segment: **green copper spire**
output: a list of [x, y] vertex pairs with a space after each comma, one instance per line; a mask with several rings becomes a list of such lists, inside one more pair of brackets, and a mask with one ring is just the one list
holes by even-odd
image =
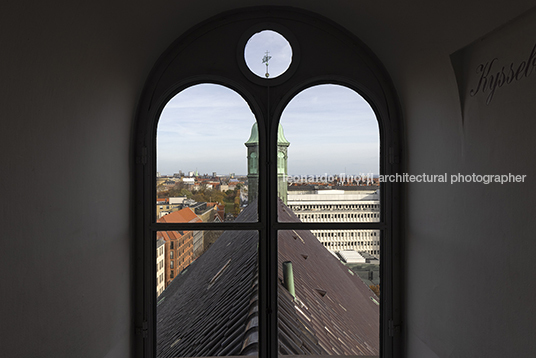
[[285, 138], [282, 125], [280, 124], [279, 123], [278, 132], [278, 145], [289, 146], [290, 144], [290, 142]]
[[[251, 145], [257, 145], [259, 141], [258, 128], [257, 122], [255, 122], [252, 127], [250, 137], [245, 144], [246, 146]], [[285, 137], [282, 125], [280, 124], [279, 123], [278, 130], [278, 145], [288, 146], [290, 143]]]
[[257, 122], [255, 122], [252, 127], [251, 132], [250, 138], [248, 140], [245, 144], [247, 146], [254, 145], [258, 145], [259, 140], [258, 139], [258, 133]]
[[[258, 126], [256, 122], [252, 126], [250, 137], [244, 144], [247, 148], [248, 172], [248, 200], [250, 203], [256, 199], [258, 194], [258, 184], [259, 172], [258, 168], [259, 148], [259, 141]], [[285, 138], [282, 125], [279, 123], [277, 138], [277, 167], [278, 195], [285, 204], [287, 200], [287, 188], [288, 184], [286, 180], [288, 175], [287, 164], [288, 157], [287, 152], [290, 142]]]

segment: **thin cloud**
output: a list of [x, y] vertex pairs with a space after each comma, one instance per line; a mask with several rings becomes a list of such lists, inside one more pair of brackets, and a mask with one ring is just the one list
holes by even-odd
[[[379, 135], [377, 121], [371, 108], [357, 93], [345, 87], [334, 85], [322, 85], [308, 89], [297, 95], [289, 104], [283, 113], [281, 120], [286, 137], [291, 143], [289, 150], [289, 174], [310, 174], [339, 173], [346, 170], [347, 173], [378, 172], [379, 162]], [[164, 174], [172, 174], [180, 170], [184, 172], [197, 169], [200, 173], [229, 173], [246, 174], [247, 167], [245, 142], [249, 137], [255, 119], [248, 105], [241, 96], [224, 86], [207, 84], [194, 86], [185, 90], [171, 100], [162, 113], [158, 127], [157, 141], [158, 171]]]

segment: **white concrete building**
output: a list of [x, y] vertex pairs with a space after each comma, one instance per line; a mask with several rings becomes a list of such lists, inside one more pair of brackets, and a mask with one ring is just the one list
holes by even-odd
[[[353, 187], [352, 190], [324, 190], [320, 189], [288, 190], [287, 204], [302, 222], [378, 222], [380, 218], [379, 191], [377, 187]], [[378, 258], [380, 253], [380, 230], [311, 230], [327, 249], [335, 252], [353, 250], [359, 252], [366, 252]]]
[[164, 265], [165, 257], [165, 242], [162, 238], [157, 241], [156, 248], [157, 246], [156, 253], [156, 287], [157, 297], [164, 291], [165, 287], [165, 263]]
[[361, 255], [355, 251], [353, 250], [344, 250], [339, 252], [340, 257], [342, 258], [343, 262], [348, 263], [366, 263], [366, 259]]
[[195, 184], [195, 178], [194, 178], [190, 176], [191, 177], [186, 178], [182, 178], [182, 182], [186, 184], [193, 185]]

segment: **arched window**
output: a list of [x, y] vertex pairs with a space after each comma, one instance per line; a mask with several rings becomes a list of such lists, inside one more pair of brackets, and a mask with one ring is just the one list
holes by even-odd
[[[380, 138], [379, 171], [384, 175], [398, 172], [399, 140], [400, 133], [397, 100], [385, 70], [368, 48], [351, 34], [328, 20], [317, 15], [292, 9], [271, 7], [236, 11], [213, 18], [195, 27], [182, 36], [165, 52], [152, 71], [141, 99], [137, 119], [135, 150], [136, 155], [137, 231], [136, 353], [144, 357], [154, 357], [156, 353], [156, 308], [166, 306], [172, 299], [157, 299], [153, 288], [156, 283], [155, 260], [157, 231], [193, 232], [193, 260], [198, 256], [198, 244], [207, 238], [198, 233], [235, 232], [243, 238], [253, 232], [258, 239], [257, 258], [258, 342], [253, 342], [253, 336], [244, 337], [244, 346], [249, 341], [261, 357], [275, 357], [282, 351], [277, 311], [287, 309], [277, 306], [282, 294], [293, 303], [289, 306], [297, 318], [304, 309], [299, 291], [292, 299], [292, 290], [281, 292], [279, 278], [280, 272], [287, 272], [278, 261], [278, 237], [285, 236], [292, 243], [306, 244], [308, 230], [351, 230], [361, 236], [359, 230], [368, 230], [380, 233], [381, 295], [378, 302], [380, 315], [378, 350], [382, 357], [394, 357], [399, 355], [401, 314], [400, 310], [399, 243], [399, 190], [395, 183], [382, 183], [379, 192], [379, 218], [365, 222], [345, 218], [337, 221], [307, 222], [294, 221], [282, 216], [283, 188], [288, 156], [286, 140], [280, 128], [281, 116], [291, 100], [304, 90], [319, 85], [338, 85], [353, 90], [366, 100], [377, 117]], [[247, 167], [252, 168], [247, 195], [255, 194], [256, 215], [243, 220], [218, 222], [194, 221], [172, 222], [158, 219], [156, 213], [156, 161], [157, 149], [156, 130], [161, 113], [168, 102], [178, 93], [201, 83], [219, 84], [233, 90], [242, 97], [255, 117], [255, 128], [244, 149], [244, 157], [251, 160]], [[291, 62], [279, 71], [275, 66], [274, 52], [263, 53], [261, 76], [251, 71], [244, 56], [246, 44], [255, 35], [266, 30], [276, 32], [287, 40], [291, 49]], [[207, 281], [203, 281], [205, 292], [215, 289], [235, 267], [235, 260], [229, 259], [223, 263]], [[315, 287], [314, 295], [319, 300], [337, 294]], [[178, 346], [187, 331], [169, 335], [175, 339], [167, 346]], [[207, 346], [202, 355], [225, 354], [217, 348]], [[199, 145], [211, 145], [218, 151], [217, 141], [207, 141]], [[301, 260], [314, 260], [305, 252], [299, 252]], [[199, 259], [193, 261], [184, 276], [192, 272]], [[182, 276], [177, 264], [176, 280]], [[341, 244], [323, 243], [330, 248]], [[329, 122], [324, 130], [329, 133]], [[333, 231], [325, 236], [333, 237]]]

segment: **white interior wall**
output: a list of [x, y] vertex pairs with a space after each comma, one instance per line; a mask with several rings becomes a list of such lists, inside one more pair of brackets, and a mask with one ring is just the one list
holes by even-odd
[[530, 283], [536, 275], [536, 269], [532, 262], [536, 249], [532, 234], [536, 228], [534, 220], [536, 213], [534, 203], [536, 188], [532, 159], [536, 152], [533, 142], [536, 85], [536, 75], [530, 76], [497, 89], [493, 101], [486, 105], [487, 94], [471, 96], [468, 92], [478, 84], [477, 65], [497, 58], [496, 71], [514, 61], [516, 68], [527, 59], [536, 42], [536, 13], [532, 12], [494, 31], [467, 47], [464, 57], [466, 84], [462, 92], [465, 103], [462, 116], [454, 72], [446, 56], [440, 56], [428, 66], [415, 66], [412, 71], [414, 80], [403, 101], [406, 114], [408, 172], [412, 173], [515, 174], [528, 175], [524, 183], [510, 184], [411, 184], [406, 187], [407, 208], [406, 215], [407, 340], [409, 357], [530, 357], [536, 349], [534, 317], [536, 305], [533, 299], [534, 289]]
[[[1, 119], [0, 224], [2, 228], [0, 271], [1, 302], [0, 311], [0, 346], [6, 357], [126, 357], [132, 354], [132, 223], [130, 212], [133, 199], [131, 175], [132, 128], [137, 102], [150, 69], [165, 48], [187, 28], [224, 10], [251, 5], [245, 1], [189, 3], [156, 1], [138, 4], [115, 1], [97, 1], [81, 4], [57, 0], [45, 3], [31, 0], [4, 5], [0, 15], [0, 97]], [[536, 270], [529, 262], [536, 249], [532, 240], [534, 183], [516, 187], [499, 187], [434, 185], [407, 185], [405, 203], [407, 283], [407, 357], [513, 356], [528, 356], [535, 351], [533, 318], [535, 306], [529, 286]], [[318, 12], [348, 28], [372, 48], [390, 72], [402, 103], [405, 120], [407, 170], [411, 172], [494, 172], [515, 171], [533, 175], [531, 167], [533, 117], [536, 109], [523, 83], [495, 102], [493, 107], [470, 108], [462, 128], [455, 80], [448, 55], [527, 10], [534, 2], [518, 0], [505, 2], [461, 1], [445, 5], [401, 2], [288, 1], [284, 3]], [[536, 75], [525, 82], [533, 90]], [[284, 2], [261, 1], [256, 4], [280, 4]], [[490, 43], [500, 42], [495, 36]]]

